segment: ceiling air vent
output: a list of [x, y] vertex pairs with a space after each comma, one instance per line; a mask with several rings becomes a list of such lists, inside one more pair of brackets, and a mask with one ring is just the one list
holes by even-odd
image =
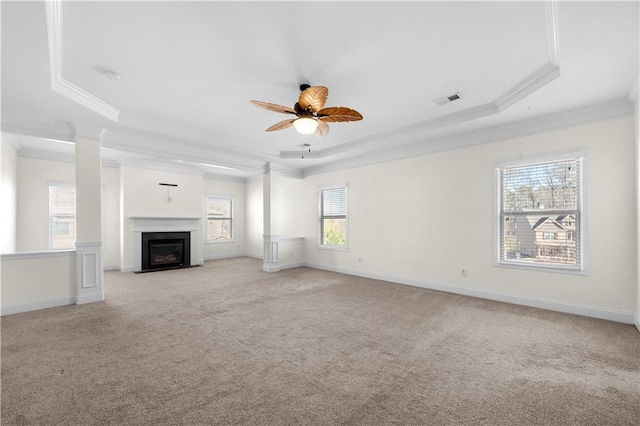
[[451, 95], [436, 99], [436, 100], [433, 101], [438, 105], [443, 105], [452, 102], [461, 98], [460, 94], [457, 92]]

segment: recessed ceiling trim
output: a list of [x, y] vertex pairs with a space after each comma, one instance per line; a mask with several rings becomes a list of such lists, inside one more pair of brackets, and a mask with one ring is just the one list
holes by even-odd
[[551, 64], [558, 65], [560, 60], [560, 46], [558, 20], [557, 0], [545, 1], [545, 14], [547, 21], [548, 47], [550, 60]]
[[283, 151], [279, 154], [281, 159], [301, 159], [299, 158], [308, 159], [315, 159], [322, 158], [326, 155], [322, 155], [322, 151], [315, 151], [309, 152], [304, 150], [302, 151]]
[[189, 127], [166, 118], [153, 116], [135, 112], [137, 113], [127, 113], [123, 115], [119, 123], [121, 134], [138, 135], [149, 138], [154, 139], [162, 138], [170, 141], [180, 140], [184, 148], [188, 145], [194, 148], [210, 149], [214, 148], [223, 153], [261, 161], [265, 159], [276, 159], [276, 156], [265, 151], [246, 148], [239, 149], [238, 146], [223, 142], [221, 140], [230, 140], [228, 136], [218, 134], [213, 131], [205, 129]]
[[[495, 102], [490, 102], [485, 104], [441, 116], [398, 129], [380, 133], [372, 136], [360, 138], [350, 142], [321, 150], [314, 151], [315, 155], [313, 158], [323, 158], [342, 153], [353, 151], [361, 147], [370, 147], [373, 141], [380, 141], [394, 137], [422, 131], [426, 131], [448, 126], [495, 114], [499, 111]], [[293, 158], [291, 157], [282, 157], [283, 154], [288, 155], [289, 151], [281, 152], [281, 158]]]
[[311, 167], [304, 169], [304, 177], [355, 167], [369, 165], [460, 148], [527, 136], [543, 132], [559, 130], [579, 125], [583, 125], [603, 120], [619, 118], [632, 115], [635, 106], [629, 101], [624, 99], [585, 107], [498, 126], [491, 127], [476, 131], [449, 136], [424, 140], [417, 143], [401, 144], [389, 150], [372, 152], [367, 155]]
[[[438, 128], [457, 124], [499, 113], [532, 94], [560, 76], [559, 59], [559, 45], [557, 7], [557, 0], [552, 0], [545, 3], [545, 17], [546, 21], [549, 56], [549, 62], [524, 80], [492, 102], [462, 110], [400, 128], [381, 133], [365, 138], [361, 138], [336, 146], [324, 150], [316, 151], [317, 158], [323, 158], [340, 153], [344, 153], [358, 149], [360, 146], [369, 144], [374, 140], [380, 140], [395, 136], [405, 135], [415, 132], [432, 130]], [[291, 151], [282, 151], [279, 158], [296, 158], [291, 156]]]
[[62, 29], [62, 0], [50, 0], [45, 2], [47, 21], [47, 28], [49, 52], [50, 71], [52, 90], [81, 105], [115, 122], [118, 121], [119, 110], [115, 108], [79, 87], [64, 79], [62, 75], [62, 54], [63, 50]]
[[[457, 124], [499, 113], [535, 92], [560, 76], [559, 66], [549, 63], [501, 96], [496, 101], [437, 117], [408, 126], [367, 137], [354, 140], [350, 142], [315, 152], [314, 158], [325, 158], [332, 155], [348, 152], [356, 149], [361, 145], [370, 145], [372, 141], [378, 140], [420, 131], [426, 131]], [[292, 156], [292, 151], [282, 151], [279, 158], [296, 158], [299, 156]]]
[[523, 99], [546, 85], [560, 76], [560, 70], [558, 66], [550, 63], [540, 69], [497, 99], [495, 103], [499, 111], [502, 111]]

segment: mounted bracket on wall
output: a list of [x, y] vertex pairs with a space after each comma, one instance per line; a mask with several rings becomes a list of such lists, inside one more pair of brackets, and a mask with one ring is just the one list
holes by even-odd
[[171, 204], [172, 200], [170, 192], [171, 187], [176, 187], [179, 185], [175, 184], [163, 183], [159, 183], [160, 186], [166, 186], [167, 188], [167, 202]]

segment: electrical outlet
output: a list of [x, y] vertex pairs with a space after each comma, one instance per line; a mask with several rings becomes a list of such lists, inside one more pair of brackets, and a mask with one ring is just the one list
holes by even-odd
[[468, 274], [468, 270], [465, 268], [461, 268], [460, 271], [460, 275], [461, 277], [465, 277], [466, 278]]

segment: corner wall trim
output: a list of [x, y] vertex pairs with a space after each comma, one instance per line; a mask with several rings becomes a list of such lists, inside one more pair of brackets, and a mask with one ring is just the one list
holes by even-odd
[[[628, 324], [634, 324], [634, 313], [600, 308], [598, 307], [581, 305], [541, 298], [529, 297], [503, 292], [462, 287], [439, 283], [429, 282], [365, 272], [338, 267], [312, 263], [305, 263], [304, 266], [324, 270], [390, 282], [433, 290], [496, 301], [566, 313]], [[636, 321], [636, 327], [640, 328]]]
[[640, 332], [640, 316], [635, 316], [635, 325], [639, 332]]
[[39, 310], [49, 308], [70, 305], [74, 303], [74, 298], [71, 296], [63, 296], [59, 297], [46, 298], [24, 302], [20, 302], [5, 304], [0, 307], [0, 315], [2, 316]]

